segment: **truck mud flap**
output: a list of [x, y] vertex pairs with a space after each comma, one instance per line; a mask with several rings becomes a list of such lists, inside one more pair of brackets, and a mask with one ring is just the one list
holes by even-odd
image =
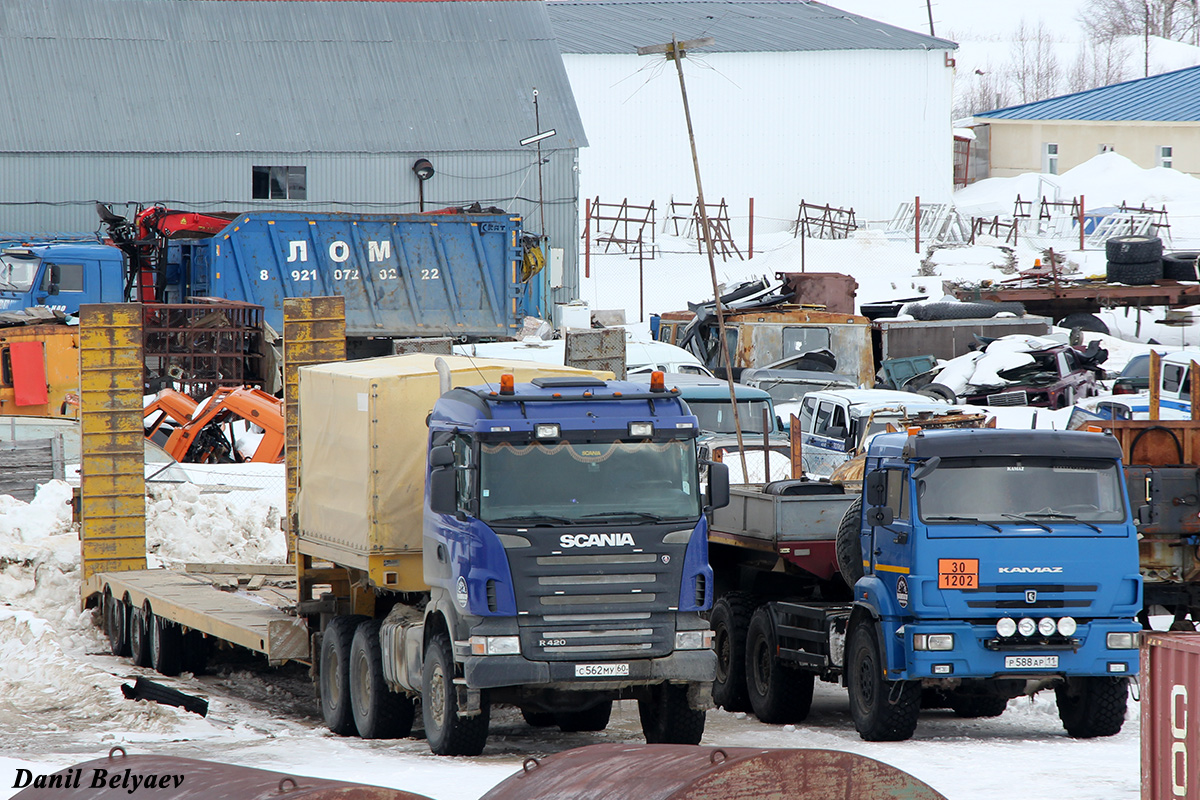
[[290, 800], [430, 800], [426, 796], [395, 789], [342, 781], [323, 779], [194, 759], [146, 755], [126, 755], [123, 748], [114, 746], [106, 758], [85, 762], [47, 775], [36, 775], [27, 770], [18, 770], [15, 788], [26, 787], [12, 797], [24, 800], [64, 800], [68, 798], [87, 798], [91, 800], [127, 800], [131, 795], [140, 796], [148, 789], [157, 800], [181, 800], [185, 798], [210, 797], [228, 800], [255, 800], [268, 797], [286, 798]]
[[720, 748], [679, 745], [636, 745], [615, 743], [586, 746], [538, 759], [526, 758], [522, 770], [485, 794], [480, 800], [583, 800], [602, 796], [607, 800], [725, 800], [736, 797], [771, 797], [786, 800], [828, 800], [945, 800], [945, 796], [916, 778], [889, 765], [854, 753], [815, 749]]

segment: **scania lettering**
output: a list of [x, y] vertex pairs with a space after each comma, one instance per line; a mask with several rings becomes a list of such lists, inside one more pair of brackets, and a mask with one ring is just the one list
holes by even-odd
[[610, 547], [627, 545], [632, 546], [636, 544], [632, 535], [627, 533], [619, 534], [565, 534], [560, 537], [560, 543], [565, 548], [571, 548], [576, 547], [580, 548], [605, 546]]

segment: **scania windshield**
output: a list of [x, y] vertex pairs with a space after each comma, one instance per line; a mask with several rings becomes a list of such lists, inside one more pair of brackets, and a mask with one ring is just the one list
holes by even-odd
[[3, 252], [0, 256], [0, 290], [23, 292], [28, 291], [32, 286], [42, 259], [33, 256], [17, 255]]
[[937, 467], [919, 478], [917, 485], [918, 508], [922, 521], [937, 524], [957, 524], [964, 520], [1009, 525], [1030, 525], [1053, 528], [1057, 524], [1076, 522], [1085, 524], [1123, 522], [1126, 518], [1123, 490], [1123, 477], [1114, 461], [1041, 457], [980, 457], [976, 458], [943, 458]]
[[678, 440], [665, 442], [627, 442], [592, 444], [551, 443], [518, 444], [508, 443], [480, 444], [479, 497], [480, 518], [485, 521], [535, 525], [540, 522], [601, 523], [609, 521], [627, 522], [665, 519], [698, 518], [701, 513], [694, 440]]

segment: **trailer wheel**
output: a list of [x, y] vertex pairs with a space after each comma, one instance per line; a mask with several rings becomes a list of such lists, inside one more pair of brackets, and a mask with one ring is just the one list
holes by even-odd
[[194, 675], [203, 675], [207, 670], [208, 657], [210, 642], [200, 630], [192, 629], [183, 635], [183, 667], [184, 671], [190, 672]]
[[956, 716], [963, 718], [992, 718], [1001, 716], [1007, 708], [1008, 698], [1002, 695], [952, 692], [947, 699], [947, 704], [954, 712]]
[[151, 667], [151, 656], [149, 631], [146, 623], [148, 618], [146, 609], [130, 605], [127, 608], [129, 615], [130, 656], [133, 664], [140, 667]]
[[183, 635], [178, 625], [151, 612], [146, 617], [146, 625], [148, 630], [151, 665], [156, 671], [165, 676], [177, 676], [182, 670], [182, 659]]
[[855, 499], [846, 510], [839, 525], [836, 541], [836, 559], [843, 579], [851, 590], [864, 574], [861, 539], [862, 511], [862, 497]]
[[734, 712], [751, 710], [746, 684], [745, 657], [747, 632], [754, 607], [753, 601], [749, 594], [735, 592], [724, 595], [716, 601], [710, 615], [710, 626], [714, 632], [713, 642], [717, 657], [716, 677], [712, 689], [714, 703], [728, 711]]
[[700, 743], [705, 727], [706, 711], [690, 708], [687, 697], [688, 689], [687, 685], [666, 683], [650, 687], [648, 695], [638, 700], [639, 715], [643, 733], [648, 744], [679, 744], [696, 745]]
[[1082, 331], [1108, 335], [1111, 331], [1102, 320], [1094, 314], [1083, 312], [1075, 312], [1065, 316], [1056, 324], [1060, 327], [1070, 329], [1078, 328]]
[[1060, 719], [1069, 736], [1076, 738], [1091, 738], [1114, 735], [1120, 732], [1127, 711], [1128, 693], [1127, 679], [1119, 677], [1090, 676], [1069, 678], [1055, 687], [1055, 691]]
[[815, 674], [786, 667], [778, 658], [778, 641], [767, 606], [760, 606], [753, 614], [746, 634], [745, 683], [751, 707], [759, 720], [769, 724], [799, 723], [807, 717], [811, 707]]
[[486, 743], [490, 718], [490, 705], [485, 695], [481, 700], [481, 712], [473, 717], [458, 717], [458, 699], [454, 683], [455, 667], [448, 634], [438, 633], [431, 638], [426, 650], [422, 673], [422, 712], [426, 735], [431, 751], [438, 755], [476, 756], [482, 752]]
[[392, 691], [387, 685], [383, 673], [382, 653], [379, 635], [381, 620], [367, 620], [359, 624], [353, 634], [349, 659], [349, 689], [355, 726], [360, 736], [369, 739], [403, 738], [411, 733], [415, 712], [413, 700], [405, 694]]
[[846, 679], [850, 703], [851, 715], [861, 738], [867, 741], [902, 741], [911, 738], [915, 730], [920, 709], [921, 689], [919, 682], [911, 681], [890, 682], [885, 680], [885, 665], [882, 661], [872, 622], [857, 624], [850, 633], [846, 649]]
[[333, 733], [344, 736], [352, 736], [357, 732], [350, 694], [350, 652], [354, 632], [360, 623], [368, 619], [361, 615], [344, 615], [335, 617], [330, 621], [322, 635], [320, 653], [319, 683], [322, 713], [326, 725]]
[[590, 708], [581, 711], [563, 712], [554, 714], [554, 720], [562, 732], [591, 732], [602, 731], [606, 729], [610, 721], [612, 706], [612, 700], [605, 700]]
[[125, 604], [113, 596], [110, 587], [106, 586], [103, 594], [102, 605], [105, 633], [109, 643], [111, 653], [115, 656], [126, 656], [130, 655], [128, 632], [128, 623]]

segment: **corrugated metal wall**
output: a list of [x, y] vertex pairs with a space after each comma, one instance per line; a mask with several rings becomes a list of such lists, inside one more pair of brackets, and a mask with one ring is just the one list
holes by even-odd
[[[683, 63], [707, 202], [728, 199], [733, 217], [746, 217], [748, 196], [755, 197], [756, 231], [778, 230], [796, 217], [799, 201], [855, 209], [859, 221], [891, 219], [899, 204], [920, 195], [923, 203], [950, 202], [953, 187], [952, 68], [945, 65], [945, 50], [866, 50], [801, 53], [693, 53]], [[590, 144], [580, 155], [581, 196], [644, 204], [653, 199], [662, 210], [673, 194], [677, 201], [695, 201], [695, 182], [675, 65], [661, 57], [563, 54]]]
[[[436, 172], [424, 185], [426, 210], [481, 202], [524, 217], [527, 232], [542, 232], [536, 148], [524, 151], [487, 153], [334, 154], [186, 154], [180, 155], [50, 154], [0, 155], [0, 229], [44, 232], [95, 230], [100, 222], [93, 206], [96, 200], [114, 204], [114, 210], [125, 214], [124, 203], [163, 203], [182, 209], [243, 211], [255, 208], [359, 212], [412, 212], [418, 209], [418, 182], [410, 168], [417, 157], [429, 158]], [[553, 292], [553, 300], [559, 303], [578, 296], [577, 252], [580, 233], [574, 149], [554, 150], [552, 138], [543, 143], [542, 196], [549, 247], [563, 249], [562, 289]], [[306, 166], [308, 201], [251, 201], [252, 166]]]

